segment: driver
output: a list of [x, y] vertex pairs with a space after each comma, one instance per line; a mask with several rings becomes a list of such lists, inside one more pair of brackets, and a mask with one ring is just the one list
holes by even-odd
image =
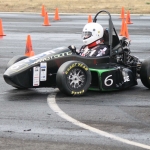
[[91, 57], [95, 56], [93, 57], [104, 56], [109, 55], [109, 49], [108, 45], [104, 44], [104, 30], [102, 26], [100, 24], [92, 22], [93, 23], [88, 23], [84, 26], [82, 34], [82, 37], [84, 45], [79, 49], [81, 50], [76, 50], [75, 46], [71, 45], [67, 48], [71, 49], [71, 50], [79, 55], [87, 57]]

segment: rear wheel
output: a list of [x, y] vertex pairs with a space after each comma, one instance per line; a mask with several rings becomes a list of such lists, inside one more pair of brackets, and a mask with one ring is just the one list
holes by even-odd
[[143, 61], [140, 71], [140, 77], [142, 82], [144, 86], [150, 89], [150, 57], [148, 58], [147, 59]]
[[77, 95], [75, 96], [83, 95], [88, 89], [91, 83], [91, 72], [89, 70], [88, 66], [82, 62], [76, 61], [69, 61], [62, 64], [58, 70], [56, 77], [56, 82], [59, 89], [59, 90], [68, 95]]

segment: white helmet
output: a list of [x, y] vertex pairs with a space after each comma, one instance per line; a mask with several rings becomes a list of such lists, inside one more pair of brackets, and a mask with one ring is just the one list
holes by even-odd
[[82, 35], [83, 41], [84, 44], [87, 45], [88, 45], [97, 40], [103, 37], [104, 32], [103, 28], [100, 24], [92, 22], [93, 23], [88, 23], [84, 26]]

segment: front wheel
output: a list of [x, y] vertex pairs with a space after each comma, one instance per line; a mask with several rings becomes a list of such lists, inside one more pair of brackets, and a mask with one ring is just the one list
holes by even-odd
[[89, 70], [88, 66], [82, 62], [78, 61], [68, 61], [61, 65], [59, 69], [58, 70], [56, 77], [56, 82], [58, 87], [60, 91], [68, 95], [73, 95], [77, 96], [82, 95], [87, 91], [91, 83], [91, 72]]
[[18, 62], [29, 57], [25, 56], [22, 56], [18, 55], [16, 56], [15, 56], [9, 60], [9, 62], [7, 64], [6, 69], [7, 69], [11, 66], [17, 62]]

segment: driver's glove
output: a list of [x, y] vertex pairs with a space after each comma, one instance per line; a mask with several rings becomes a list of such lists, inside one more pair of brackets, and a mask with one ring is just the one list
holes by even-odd
[[74, 53], [76, 53], [76, 47], [73, 45], [68, 46], [68, 48]]

